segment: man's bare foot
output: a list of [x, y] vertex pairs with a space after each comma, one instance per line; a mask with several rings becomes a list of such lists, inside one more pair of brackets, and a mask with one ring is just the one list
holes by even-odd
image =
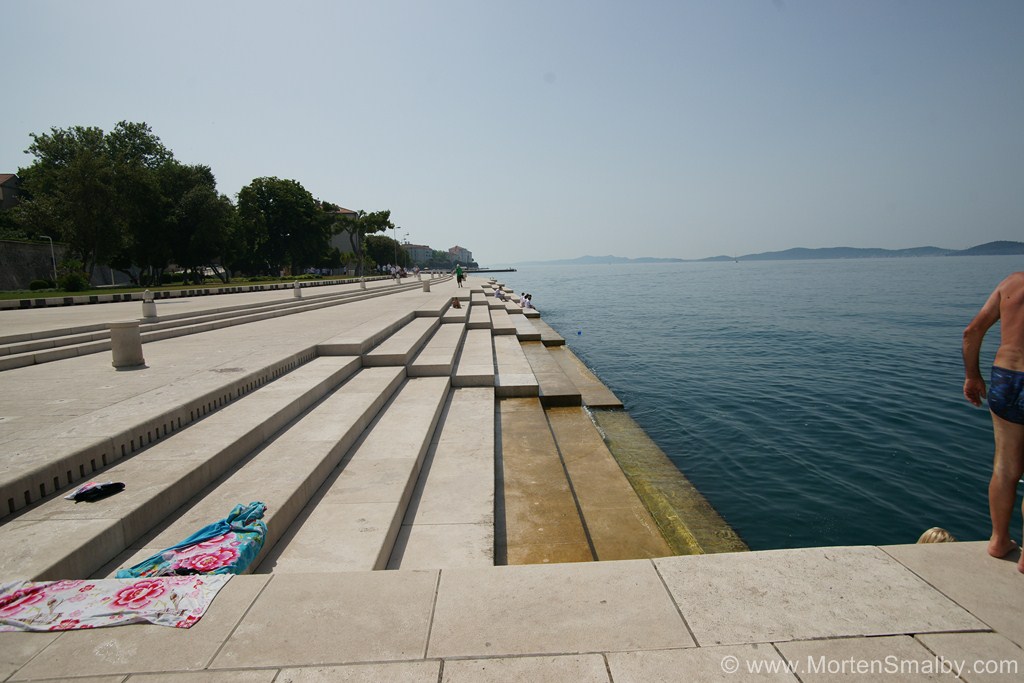
[[[992, 557], [1001, 558], [1018, 548], [1017, 543], [1011, 539], [1005, 539], [999, 540], [995, 539], [991, 539], [988, 546], [988, 552]], [[1024, 573], [1024, 568], [1020, 565], [1017, 567]]]
[[1018, 560], [1017, 568], [1020, 573], [1024, 574], [1024, 554], [1023, 552], [1019, 561]]

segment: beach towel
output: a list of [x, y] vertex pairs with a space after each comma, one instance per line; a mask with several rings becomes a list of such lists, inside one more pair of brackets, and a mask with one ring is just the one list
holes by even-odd
[[232, 576], [175, 576], [137, 579], [70, 580], [42, 582], [18, 581], [0, 584], [0, 631], [57, 631], [104, 627], [136, 623], [146, 623], [187, 629], [199, 621], [219, 591]]
[[226, 518], [202, 528], [178, 544], [165, 549], [130, 568], [117, 570], [117, 578], [146, 577], [197, 574], [240, 574], [246, 569], [262, 548], [268, 528], [262, 520], [266, 507], [264, 503], [256, 501], [244, 506], [236, 505]]

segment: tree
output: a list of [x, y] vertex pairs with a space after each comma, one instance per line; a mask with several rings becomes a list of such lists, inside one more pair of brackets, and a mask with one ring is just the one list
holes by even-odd
[[52, 128], [49, 134], [31, 135], [33, 142], [26, 151], [37, 158], [32, 166], [19, 170], [23, 187], [28, 195], [19, 208], [24, 221], [58, 236], [68, 244], [71, 254], [86, 264], [90, 272], [98, 262], [105, 262], [124, 246], [124, 226], [117, 218], [113, 163], [106, 148], [103, 131], [99, 128], [77, 126], [69, 129]]
[[366, 236], [366, 253], [368, 258], [376, 264], [391, 263], [402, 267], [411, 266], [411, 260], [408, 254], [397, 241], [388, 236], [375, 234]]
[[394, 228], [394, 224], [390, 220], [390, 210], [384, 210], [370, 213], [360, 210], [353, 216], [349, 216], [338, 219], [332, 226], [333, 234], [347, 233], [354, 248], [357, 271], [356, 275], [363, 276], [363, 266], [366, 260], [367, 252], [367, 236]]
[[61, 237], [69, 246], [72, 257], [82, 260], [90, 274], [97, 264], [108, 264], [115, 260], [150, 265], [165, 263], [167, 254], [160, 230], [163, 202], [155, 172], [174, 157], [146, 124], [121, 121], [108, 135], [96, 127], [51, 128], [49, 133], [31, 135], [33, 142], [26, 151], [36, 157], [32, 165], [19, 171], [26, 196], [19, 207], [18, 215], [21, 224]]
[[327, 227], [318, 212], [318, 204], [309, 192], [296, 180], [284, 180], [273, 177], [256, 178], [238, 193], [238, 206], [241, 248], [238, 264], [248, 271], [277, 274], [288, 264], [294, 272], [302, 267], [316, 264], [327, 251], [329, 237]]
[[171, 208], [166, 220], [169, 226], [171, 259], [187, 271], [191, 271], [193, 280], [202, 282], [201, 270], [208, 265], [225, 284], [230, 280], [227, 271], [222, 272], [216, 267], [229, 260], [232, 252], [237, 214], [234, 206], [226, 196], [217, 193], [215, 179], [211, 169], [203, 165], [187, 165], [171, 162], [160, 168], [163, 194], [170, 199]]

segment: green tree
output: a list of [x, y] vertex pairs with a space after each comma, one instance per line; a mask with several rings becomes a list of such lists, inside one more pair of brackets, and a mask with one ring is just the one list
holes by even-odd
[[164, 194], [161, 182], [161, 169], [177, 164], [172, 154], [145, 123], [120, 122], [106, 137], [105, 142], [113, 167], [117, 218], [124, 226], [124, 246], [116, 258], [123, 271], [134, 265], [148, 273], [148, 282], [159, 283], [162, 273], [171, 258], [172, 224], [167, 218], [174, 198]]
[[185, 270], [190, 271], [195, 282], [202, 282], [201, 270], [208, 266], [227, 284], [230, 278], [228, 271], [217, 268], [231, 259], [237, 216], [235, 207], [227, 197], [217, 193], [215, 178], [210, 167], [202, 165], [187, 165], [171, 162], [160, 168], [163, 195], [170, 200], [171, 208], [166, 220], [169, 226], [171, 259]]
[[124, 228], [117, 215], [113, 164], [105, 144], [104, 133], [100, 128], [76, 126], [68, 129], [52, 128], [49, 134], [31, 135], [33, 142], [26, 151], [37, 158], [32, 165], [19, 171], [27, 198], [18, 206], [22, 221], [66, 241], [72, 255], [86, 264], [90, 273], [98, 262], [105, 263], [124, 246]]
[[408, 254], [397, 241], [384, 235], [373, 234], [366, 237], [366, 255], [373, 263], [378, 265], [388, 263], [404, 267], [411, 267], [411, 260]]
[[317, 264], [327, 251], [329, 234], [315, 198], [296, 180], [284, 180], [274, 177], [256, 178], [238, 193], [240, 252], [237, 262], [246, 271], [276, 274], [288, 264], [294, 272], [304, 267]]
[[[364, 274], [363, 268], [368, 258], [374, 260], [368, 253], [367, 237], [380, 232], [384, 232], [395, 227], [390, 218], [390, 210], [384, 210], [368, 213], [360, 209], [355, 216], [349, 216], [338, 219], [332, 226], [333, 234], [347, 233], [355, 251], [356, 274], [360, 276]], [[389, 260], [379, 261], [379, 263], [394, 261], [394, 256]]]
[[164, 202], [155, 173], [158, 168], [174, 157], [146, 124], [121, 121], [108, 135], [96, 127], [51, 128], [49, 133], [31, 135], [32, 143], [26, 151], [35, 157], [33, 164], [19, 172], [26, 197], [18, 206], [18, 221], [36, 234], [45, 232], [61, 239], [69, 245], [71, 256], [82, 261], [90, 274], [97, 265], [120, 261], [159, 266], [167, 261], [166, 237], [159, 232], [163, 225], [161, 218]]

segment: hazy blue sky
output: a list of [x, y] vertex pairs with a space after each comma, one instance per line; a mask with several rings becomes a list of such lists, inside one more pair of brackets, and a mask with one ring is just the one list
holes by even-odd
[[209, 164], [222, 192], [232, 197], [255, 177], [270, 175], [298, 180], [317, 197], [354, 209], [391, 209], [401, 237], [439, 249], [462, 244], [484, 265], [590, 255], [701, 257], [803, 247], [845, 246], [898, 248], [927, 245], [958, 248], [997, 239], [1024, 239], [1024, 2], [1017, 0], [828, 1], [824, 0], [585, 1], [223, 1], [0, 0], [0, 45], [5, 58], [0, 135], [0, 173], [28, 165], [29, 133], [80, 124], [110, 129], [120, 120], [145, 121], [182, 162]]

